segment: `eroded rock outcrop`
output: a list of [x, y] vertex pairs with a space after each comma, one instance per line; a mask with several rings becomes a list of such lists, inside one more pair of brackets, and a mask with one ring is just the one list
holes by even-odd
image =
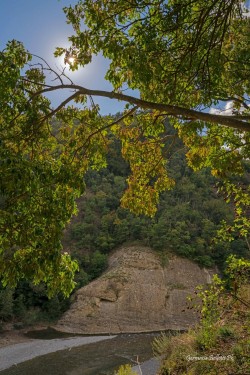
[[155, 331], [171, 329], [186, 329], [197, 321], [197, 317], [194, 311], [186, 309], [186, 297], [194, 293], [195, 287], [200, 284], [206, 284], [210, 282], [215, 270], [202, 269], [196, 264], [188, 260], [175, 256], [170, 257], [167, 265], [163, 268], [157, 254], [148, 248], [134, 246], [132, 247], [122, 247], [110, 256], [108, 269], [102, 276], [76, 292], [75, 301], [59, 322], [56, 329], [64, 331], [91, 334], [110, 333]]

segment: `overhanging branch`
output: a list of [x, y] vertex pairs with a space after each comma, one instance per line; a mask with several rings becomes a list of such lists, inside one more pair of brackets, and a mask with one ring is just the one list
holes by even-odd
[[[59, 90], [63, 90], [68, 89], [75, 90], [75, 92], [71, 99], [73, 99], [80, 95], [87, 95], [91, 96], [104, 97], [117, 100], [126, 102], [137, 106], [144, 109], [158, 110], [159, 111], [175, 117], [188, 118], [194, 121], [202, 121], [219, 125], [221, 125], [236, 129], [242, 131], [250, 132], [250, 122], [243, 120], [241, 115], [241, 119], [235, 118], [238, 116], [229, 116], [214, 114], [207, 113], [174, 105], [171, 105], [162, 103], [158, 103], [147, 101], [128, 95], [121, 93], [112, 92], [101, 90], [96, 90], [88, 89], [79, 85], [69, 84], [62, 84], [64, 85], [49, 86], [36, 92], [31, 100], [37, 96], [50, 92]], [[62, 107], [59, 105], [58, 110]], [[51, 113], [55, 114], [56, 110]]]

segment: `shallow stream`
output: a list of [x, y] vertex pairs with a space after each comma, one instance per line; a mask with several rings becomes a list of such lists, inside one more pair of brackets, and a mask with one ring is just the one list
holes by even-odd
[[[122, 364], [130, 363], [133, 366], [149, 359], [153, 357], [151, 345], [154, 338], [158, 334], [152, 333], [147, 334], [122, 334], [112, 339], [84, 345], [47, 354], [19, 364], [8, 369], [1, 371], [1, 375], [106, 375], [113, 374], [115, 370]], [[27, 334], [32, 338], [43, 339], [65, 338], [65, 336], [51, 331], [45, 331], [35, 332]]]

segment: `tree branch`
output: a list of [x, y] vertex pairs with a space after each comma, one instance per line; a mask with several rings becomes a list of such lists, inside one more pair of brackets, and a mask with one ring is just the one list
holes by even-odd
[[[103, 97], [114, 99], [132, 104], [144, 109], [158, 110], [158, 111], [167, 113], [167, 114], [175, 117], [188, 118], [194, 121], [201, 121], [225, 126], [236, 129], [241, 131], [245, 131], [250, 132], [250, 122], [238, 119], [232, 116], [228, 116], [215, 114], [206, 113], [178, 106], [161, 103], [152, 102], [144, 100], [128, 95], [121, 93], [111, 92], [102, 90], [98, 90], [88, 89], [79, 85], [71, 84], [64, 84], [62, 85], [50, 86], [46, 88], [42, 89], [35, 93], [31, 100], [33, 100], [36, 96], [44, 94], [48, 92], [59, 90], [63, 90], [67, 89], [76, 90], [75, 94], [71, 98], [71, 99], [75, 98], [80, 95], [87, 95]], [[59, 105], [58, 109], [53, 111], [53, 114], [61, 108]]]

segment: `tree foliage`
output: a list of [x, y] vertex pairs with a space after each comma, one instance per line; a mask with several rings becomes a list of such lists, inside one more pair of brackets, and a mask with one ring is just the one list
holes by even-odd
[[[96, 169], [106, 165], [106, 157], [111, 140], [110, 133], [122, 142], [122, 155], [129, 162], [131, 173], [127, 181], [127, 188], [121, 200], [123, 206], [138, 214], [155, 215], [160, 193], [175, 186], [168, 171], [167, 162], [170, 156], [170, 149], [165, 148], [166, 140], [174, 136], [167, 134], [163, 119], [168, 118], [188, 148], [187, 159], [190, 166], [196, 170], [210, 166], [213, 175], [224, 180], [222, 187], [230, 200], [235, 200], [237, 213], [234, 229], [245, 237], [249, 230], [248, 210], [249, 204], [249, 186], [235, 186], [234, 175], [244, 175], [245, 160], [249, 158], [249, 104], [250, 19], [244, 16], [242, 0], [208, 0], [204, 2], [196, 0], [109, 1], [105, 0], [80, 0], [76, 6], [65, 8], [67, 20], [74, 27], [74, 34], [69, 38], [72, 44], [71, 49], [59, 48], [55, 51], [56, 56], [73, 54], [74, 60], [70, 65], [73, 70], [90, 62], [94, 54], [101, 53], [111, 61], [106, 77], [113, 85], [113, 92], [89, 89], [75, 84], [67, 78], [64, 71], [56, 72], [43, 59], [37, 60], [17, 41], [9, 42], [0, 55], [0, 100], [1, 162], [0, 271], [3, 283], [13, 285], [24, 277], [36, 283], [43, 281], [47, 284], [49, 294], [61, 289], [68, 295], [73, 287], [73, 275], [77, 267], [67, 254], [62, 254], [60, 238], [64, 227], [76, 210], [75, 199], [84, 192], [84, 175], [89, 168]], [[87, 106], [87, 96], [101, 96], [124, 101], [128, 104], [121, 117], [116, 119], [99, 116], [97, 105]], [[48, 92], [71, 89], [67, 98], [57, 108], [53, 108], [46, 96]], [[232, 105], [231, 116], [220, 113], [208, 113], [205, 108], [229, 101]], [[127, 88], [138, 90], [140, 97], [127, 95], [122, 92]], [[72, 106], [67, 105], [72, 101], [76, 103]], [[52, 126], [51, 118], [57, 126]]]
[[[227, 204], [224, 197], [217, 193], [216, 180], [210, 173], [209, 169], [195, 172], [188, 166], [185, 157], [185, 149], [182, 142], [176, 140], [175, 144], [172, 148], [172, 156], [168, 166], [169, 175], [176, 181], [174, 189], [161, 193], [158, 210], [154, 217], [150, 218], [145, 215], [136, 215], [120, 206], [120, 200], [126, 186], [126, 179], [130, 172], [122, 157], [119, 144], [115, 144], [111, 147], [108, 157], [108, 167], [99, 171], [88, 171], [85, 177], [86, 187], [86, 194], [78, 200], [78, 214], [67, 228], [63, 242], [65, 249], [71, 249], [71, 253], [79, 259], [81, 267], [92, 275], [91, 268], [85, 260], [88, 256], [92, 263], [92, 257], [97, 250], [106, 254], [126, 242], [130, 243], [139, 242], [156, 250], [163, 260], [171, 253], [186, 257], [195, 261], [204, 266], [216, 265], [223, 270], [225, 260], [231, 252], [241, 256], [247, 256], [249, 250], [245, 239], [232, 232], [233, 241], [214, 241], [218, 231], [224, 231], [221, 221], [226, 220], [228, 224], [232, 225], [234, 214], [233, 207]], [[166, 124], [169, 133], [175, 130]]]
[[[77, 6], [64, 9], [69, 22], [73, 25], [75, 32], [70, 38], [75, 56], [75, 60], [71, 67], [75, 69], [80, 65], [86, 65], [91, 61], [92, 55], [100, 52], [112, 61], [105, 77], [113, 84], [114, 92], [108, 93], [90, 91], [94, 95], [105, 95], [111, 98], [121, 99], [148, 111], [144, 111], [131, 120], [126, 119], [126, 123], [134, 128], [123, 130], [124, 155], [130, 162], [132, 174], [128, 181], [129, 187], [122, 200], [123, 204], [138, 212], [142, 202], [147, 203], [141, 208], [145, 213], [145, 205], [149, 213], [153, 214], [155, 205], [158, 201], [159, 186], [163, 189], [172, 187], [173, 181], [159, 168], [153, 168], [155, 175], [149, 173], [147, 165], [155, 164], [150, 158], [153, 153], [157, 162], [166, 159], [158, 143], [165, 143], [165, 135], [158, 117], [167, 116], [177, 128], [180, 136], [189, 149], [187, 156], [190, 166], [197, 170], [205, 166], [211, 167], [213, 174], [226, 180], [226, 190], [229, 196], [233, 198], [233, 188], [229, 176], [233, 174], [243, 174], [242, 161], [249, 157], [249, 35], [250, 19], [244, 16], [244, 3], [238, 0], [222, 1], [212, 0], [205, 2], [187, 0], [183, 1], [89, 1], [78, 1]], [[223, 116], [223, 112], [218, 114], [204, 113], [207, 107], [231, 101], [231, 116]], [[139, 91], [140, 99], [129, 97], [121, 92], [128, 87]], [[238, 229], [246, 232], [249, 228], [247, 221], [237, 220]], [[248, 190], [244, 198], [241, 193], [240, 204], [249, 207]], [[157, 178], [159, 183], [153, 185], [151, 181]], [[57, 54], [63, 53], [63, 49], [58, 49]], [[87, 94], [84, 89], [78, 91]], [[85, 28], [81, 27], [83, 21]]]

